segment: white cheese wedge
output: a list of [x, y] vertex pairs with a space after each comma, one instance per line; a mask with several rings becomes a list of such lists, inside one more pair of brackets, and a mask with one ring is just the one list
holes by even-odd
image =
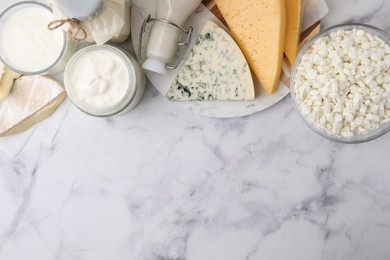
[[249, 66], [245, 58], [240, 49], [233, 39], [221, 28], [209, 20], [205, 25], [188, 57], [166, 95], [169, 100], [174, 101], [232, 100], [253, 100], [255, 97], [253, 81]]
[[42, 76], [23, 76], [16, 80], [8, 97], [4, 101], [0, 103], [0, 136], [7, 136], [21, 132], [27, 129], [36, 123], [46, 118], [52, 114], [65, 97], [65, 90], [60, 84], [53, 80]]
[[19, 78], [21, 75], [11, 70], [6, 67], [1, 63], [0, 64], [0, 100], [4, 100], [8, 95], [11, 89], [15, 79]]

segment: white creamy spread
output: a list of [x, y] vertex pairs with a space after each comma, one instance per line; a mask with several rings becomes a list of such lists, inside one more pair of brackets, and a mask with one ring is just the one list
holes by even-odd
[[105, 109], [113, 107], [123, 99], [127, 93], [130, 81], [128, 68], [123, 60], [116, 54], [110, 51], [104, 50], [92, 50], [87, 52], [77, 59], [73, 65], [70, 81], [74, 90], [75, 94], [79, 101], [92, 108], [97, 109]]
[[43, 70], [53, 64], [60, 55], [64, 44], [64, 32], [60, 29], [52, 31], [48, 29], [48, 24], [53, 21], [53, 14], [49, 10], [42, 7], [37, 7], [31, 6], [19, 10], [12, 14], [4, 23], [2, 43], [4, 49], [5, 59], [10, 65], [19, 70], [29, 72], [33, 72]]

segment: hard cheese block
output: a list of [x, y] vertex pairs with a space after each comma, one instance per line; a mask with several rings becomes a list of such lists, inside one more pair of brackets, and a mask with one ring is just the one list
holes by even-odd
[[52, 114], [65, 97], [65, 92], [62, 86], [54, 80], [41, 76], [23, 76], [15, 81], [9, 96], [0, 104], [0, 136], [6, 136], [18, 133], [25, 130], [34, 124], [46, 118]]
[[285, 0], [286, 14], [286, 31], [285, 46], [284, 51], [290, 63], [293, 64], [297, 55], [298, 50], [300, 30], [301, 18], [301, 0]]
[[209, 20], [205, 25], [188, 57], [169, 90], [167, 94], [168, 99], [173, 101], [216, 100], [252, 100], [255, 96], [252, 76], [248, 64], [239, 48], [232, 38], [222, 29]]
[[247, 59], [249, 64], [261, 83], [266, 92], [270, 94], [276, 90], [279, 84], [284, 49], [285, 31], [285, 9], [284, 0], [215, 0], [217, 5], [225, 19], [235, 39], [241, 48]]
[[11, 70], [6, 67], [1, 63], [0, 64], [0, 100], [4, 100], [8, 95], [10, 91], [15, 79], [19, 78], [21, 75]]

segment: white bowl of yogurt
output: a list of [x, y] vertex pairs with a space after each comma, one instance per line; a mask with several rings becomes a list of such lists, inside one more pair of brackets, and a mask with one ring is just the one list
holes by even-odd
[[48, 24], [54, 20], [53, 11], [47, 6], [40, 3], [29, 1], [17, 3], [7, 8], [4, 12], [0, 14], [0, 60], [9, 68], [23, 75], [52, 74], [58, 73], [64, 69], [67, 61], [76, 50], [76, 45], [66, 38], [66, 33], [60, 28], [53, 30], [48, 29]]
[[98, 117], [106, 117], [125, 113], [133, 109], [139, 102], [144, 93], [145, 85], [145, 76], [138, 62], [124, 50], [116, 46], [107, 44], [102, 46], [91, 45], [80, 50], [71, 58], [65, 69], [64, 80], [66, 91], [73, 104], [82, 111], [90, 115]]

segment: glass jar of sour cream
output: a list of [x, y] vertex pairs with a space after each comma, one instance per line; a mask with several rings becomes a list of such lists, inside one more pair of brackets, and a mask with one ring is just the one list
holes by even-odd
[[0, 14], [0, 60], [9, 68], [23, 75], [44, 74], [54, 74], [63, 70], [67, 62], [76, 50], [76, 45], [74, 41], [67, 39], [66, 34], [61, 28], [54, 30], [48, 29], [48, 24], [54, 20], [54, 16], [52, 10], [47, 6], [38, 2], [26, 1], [13, 4]]
[[111, 116], [128, 112], [136, 106], [140, 100], [143, 94], [145, 86], [145, 77], [141, 68], [137, 61], [122, 49], [111, 45], [105, 45], [99, 46], [95, 45], [91, 45], [80, 50], [73, 56], [66, 67], [64, 81], [68, 95], [74, 105], [84, 112], [92, 116], [103, 117]]

